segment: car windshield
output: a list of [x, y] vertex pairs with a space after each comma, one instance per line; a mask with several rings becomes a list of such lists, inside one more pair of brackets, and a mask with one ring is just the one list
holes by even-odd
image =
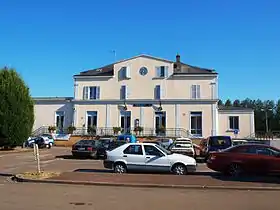
[[191, 142], [175, 142], [174, 147], [176, 148], [180, 147], [178, 148], [191, 148], [192, 146]]
[[154, 145], [163, 152], [168, 155], [173, 154], [168, 150], [167, 150], [164, 148], [158, 145]]
[[231, 138], [228, 136], [213, 136], [211, 137], [210, 137], [209, 141], [209, 145], [212, 146], [216, 147], [216, 146], [220, 147], [221, 146], [231, 146], [232, 144]]

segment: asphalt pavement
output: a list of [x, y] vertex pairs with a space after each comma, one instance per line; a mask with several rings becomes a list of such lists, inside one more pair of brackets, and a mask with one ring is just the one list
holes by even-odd
[[279, 192], [269, 192], [263, 191], [259, 192], [251, 191], [229, 191], [207, 190], [197, 190], [163, 189], [141, 188], [133, 188], [111, 187], [61, 185], [34, 184], [20, 183], [16, 184], [10, 183], [0, 184], [0, 196], [1, 210], [20, 210], [24, 209], [35, 210], [69, 210], [73, 209], [94, 210], [146, 210], [168, 210], [173, 209], [180, 210], [191, 209], [189, 210], [214, 209], [226, 208], [228, 210], [264, 210], [262, 209], [279, 210], [280, 205]]

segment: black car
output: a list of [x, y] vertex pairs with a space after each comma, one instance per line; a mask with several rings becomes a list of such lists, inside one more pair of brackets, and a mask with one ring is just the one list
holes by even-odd
[[106, 151], [110, 151], [122, 145], [127, 143], [126, 141], [122, 141], [118, 140], [117, 141], [113, 140], [114, 141], [110, 141], [109, 144], [105, 145], [102, 145], [104, 146], [98, 148], [98, 156], [99, 158], [103, 157], [101, 158], [106, 159]]
[[75, 157], [87, 157], [96, 158], [97, 152], [98, 141], [96, 140], [80, 140], [72, 146], [72, 155]]
[[113, 139], [100, 139], [98, 140], [81, 140], [72, 146], [72, 155], [75, 157], [88, 157], [97, 159], [106, 157], [106, 150], [110, 150], [112, 148], [116, 147]]

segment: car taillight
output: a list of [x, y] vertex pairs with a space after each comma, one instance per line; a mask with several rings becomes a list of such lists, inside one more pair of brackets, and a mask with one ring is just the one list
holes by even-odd
[[88, 147], [87, 149], [88, 151], [92, 151], [94, 149], [92, 147]]
[[215, 160], [216, 158], [216, 156], [214, 155], [212, 155], [208, 158], [211, 160]]

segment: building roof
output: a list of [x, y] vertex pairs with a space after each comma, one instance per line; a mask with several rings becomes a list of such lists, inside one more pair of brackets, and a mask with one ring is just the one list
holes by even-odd
[[242, 107], [227, 106], [226, 106], [220, 106], [218, 107], [219, 111], [252, 111], [255, 109]]
[[[176, 64], [176, 62], [160, 58], [148, 55], [146, 55], [142, 54], [142, 55], [135, 56], [127, 59], [121, 60], [111, 64], [101, 67], [94, 69], [89, 70], [81, 72], [80, 73], [80, 74], [73, 76], [113, 76], [114, 74], [114, 65], [118, 63], [123, 62], [137, 58], [141, 57], [153, 59], [170, 63], [174, 63], [175, 66]], [[203, 68], [198, 67], [190, 65], [180, 62], [181, 70], [180, 72], [175, 72], [172, 74], [177, 75], [196, 74], [217, 74], [214, 70]]]

